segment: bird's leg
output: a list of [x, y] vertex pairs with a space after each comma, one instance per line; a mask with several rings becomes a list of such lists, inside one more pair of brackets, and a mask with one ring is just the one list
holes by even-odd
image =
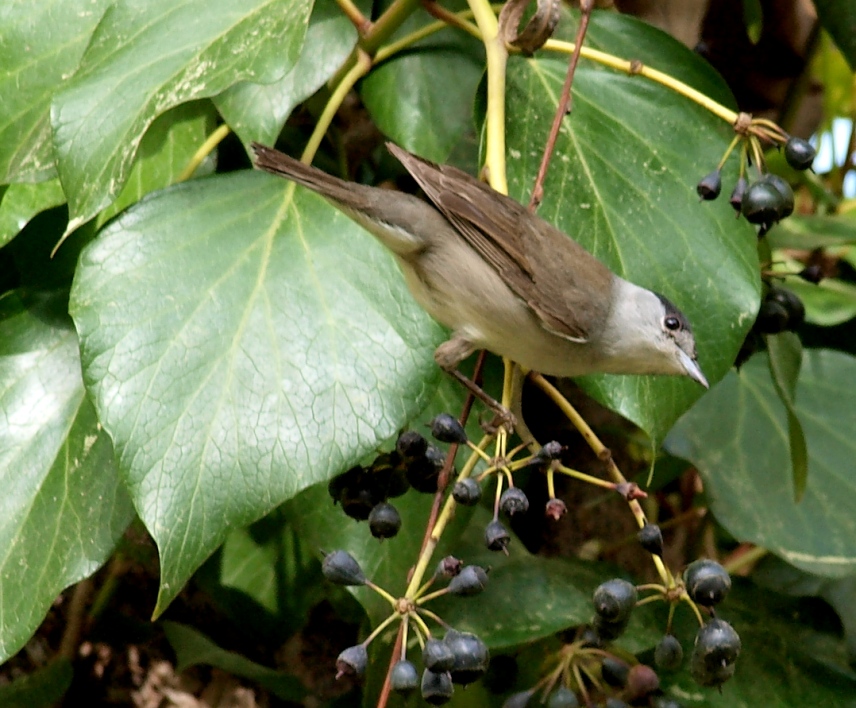
[[450, 339], [437, 347], [434, 354], [435, 362], [446, 372], [454, 378], [477, 398], [483, 402], [498, 416], [500, 423], [508, 428], [509, 432], [513, 430], [516, 424], [515, 416], [498, 401], [485, 392], [481, 387], [458, 371], [458, 365], [475, 351], [474, 345], [465, 336], [455, 332]]

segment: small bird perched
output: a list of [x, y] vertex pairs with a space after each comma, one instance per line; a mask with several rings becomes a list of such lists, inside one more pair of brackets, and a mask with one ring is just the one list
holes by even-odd
[[434, 358], [443, 369], [454, 371], [458, 364], [478, 349], [486, 349], [539, 373], [569, 377], [595, 373], [681, 375], [709, 386], [697, 362], [695, 339], [686, 317], [667, 298], [623, 280], [566, 235], [513, 200], [458, 169], [429, 162], [387, 142], [388, 149], [401, 162], [423, 190], [427, 200], [400, 192], [343, 181], [271, 148], [253, 142], [257, 168], [292, 180], [318, 193], [376, 237], [395, 255], [413, 297], [434, 319], [452, 330], [452, 337], [437, 348]]

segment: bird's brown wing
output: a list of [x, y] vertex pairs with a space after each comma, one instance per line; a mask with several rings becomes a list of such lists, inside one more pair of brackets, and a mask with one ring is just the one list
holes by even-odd
[[[608, 314], [613, 275], [604, 265], [567, 236], [516, 202], [454, 167], [437, 165], [411, 154], [392, 144], [387, 144], [390, 151], [407, 169], [431, 201], [456, 228], [461, 235], [497, 272], [508, 286], [529, 305], [547, 330], [574, 341], [586, 342], [602, 327]], [[572, 273], [567, 264], [573, 264]]]

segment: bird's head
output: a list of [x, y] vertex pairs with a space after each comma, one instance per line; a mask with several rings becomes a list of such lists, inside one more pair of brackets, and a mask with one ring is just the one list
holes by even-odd
[[687, 376], [708, 389], [708, 383], [697, 361], [696, 343], [691, 326], [687, 318], [673, 303], [663, 296], [616, 277], [617, 286], [614, 291], [614, 302], [604, 329], [601, 348], [604, 353], [603, 369], [611, 373], [636, 374], [659, 374]]

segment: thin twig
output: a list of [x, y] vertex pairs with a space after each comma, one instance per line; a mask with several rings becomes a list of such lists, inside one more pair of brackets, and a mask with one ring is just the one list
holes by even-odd
[[78, 582], [72, 591], [68, 611], [66, 615], [66, 623], [60, 643], [59, 656], [73, 662], [76, 655], [81, 636], [83, 632], [85, 609], [93, 587], [93, 582], [90, 577]]
[[398, 634], [392, 648], [389, 665], [381, 691], [378, 698], [377, 708], [385, 708], [388, 702], [391, 691], [391, 673], [393, 668], [402, 654], [402, 647], [405, 640], [404, 635], [407, 618], [403, 618], [399, 626]]
[[529, 211], [534, 211], [543, 200], [543, 184], [552, 154], [554, 150], [563, 119], [571, 111], [571, 89], [582, 46], [587, 29], [593, 4], [592, 0], [582, 0], [580, 3], [581, 17], [576, 37], [574, 49], [570, 59], [568, 69], [560, 98], [533, 188], [529, 206]]

